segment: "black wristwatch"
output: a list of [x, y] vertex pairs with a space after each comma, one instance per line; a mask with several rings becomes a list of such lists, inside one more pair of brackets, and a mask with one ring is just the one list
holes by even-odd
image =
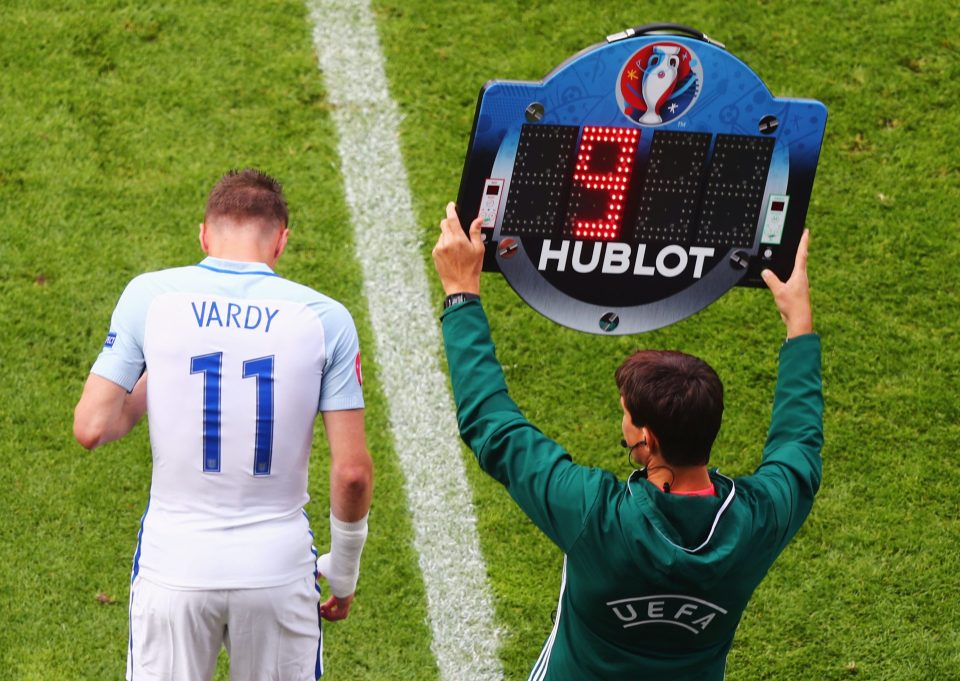
[[460, 292], [458, 293], [454, 293], [447, 296], [444, 302], [444, 310], [460, 303], [472, 300], [479, 300], [480, 298], [479, 294], [464, 292]]

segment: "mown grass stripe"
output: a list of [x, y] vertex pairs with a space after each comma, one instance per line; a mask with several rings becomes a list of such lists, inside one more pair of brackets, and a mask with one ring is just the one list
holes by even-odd
[[502, 679], [493, 607], [480, 548], [470, 490], [467, 484], [449, 390], [437, 358], [440, 336], [430, 297], [404, 165], [401, 158], [397, 122], [401, 116], [390, 95], [374, 20], [367, 1], [307, 0], [314, 28], [314, 41], [339, 137], [338, 147], [347, 203], [354, 224], [356, 253], [364, 274], [364, 288], [376, 342], [377, 362], [389, 408], [389, 417], [397, 453], [404, 471], [415, 542], [426, 591], [433, 638], [432, 647], [443, 681]]

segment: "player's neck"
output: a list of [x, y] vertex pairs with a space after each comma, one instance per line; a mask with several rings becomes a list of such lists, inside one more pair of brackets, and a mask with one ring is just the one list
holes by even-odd
[[207, 255], [221, 259], [241, 262], [260, 263], [273, 267], [272, 258], [268, 257], [264, 250], [254, 245], [234, 244], [227, 245], [223, 244], [212, 247], [208, 250]]
[[246, 223], [218, 222], [210, 225], [202, 222], [200, 226], [199, 239], [202, 250], [209, 256], [234, 261], [266, 264], [273, 270], [286, 245], [288, 230], [283, 226], [266, 231], [257, 226]]
[[660, 489], [664, 489], [664, 484], [668, 484], [671, 491], [682, 492], [698, 491], [709, 487], [712, 483], [706, 466], [677, 466], [666, 463], [662, 458], [649, 463], [646, 468], [648, 481]]

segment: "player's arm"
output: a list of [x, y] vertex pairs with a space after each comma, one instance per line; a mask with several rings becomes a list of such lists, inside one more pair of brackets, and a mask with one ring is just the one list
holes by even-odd
[[509, 395], [501, 367], [496, 357], [487, 320], [479, 301], [468, 301], [450, 308], [443, 314], [443, 333], [461, 437], [474, 453], [481, 468], [504, 486], [526, 515], [555, 543], [566, 553], [576, 541], [601, 491], [604, 476], [601, 470], [577, 466], [563, 447], [545, 435], [527, 420]]
[[823, 446], [823, 403], [819, 337], [813, 333], [812, 314], [807, 273], [807, 261], [809, 233], [805, 231], [798, 248], [794, 269], [787, 281], [782, 283], [769, 269], [761, 273], [768, 285], [786, 328], [787, 339], [780, 351], [778, 378], [770, 426], [761, 464], [755, 477], [766, 484], [777, 507], [784, 540], [793, 535], [809, 512], [821, 481], [822, 467], [820, 452]]
[[371, 503], [373, 484], [373, 464], [367, 449], [365, 438], [364, 409], [353, 409], [337, 411], [324, 412], [322, 416], [331, 452], [331, 470], [330, 477], [331, 511], [339, 519], [346, 522], [357, 522], [367, 515]]
[[781, 282], [771, 270], [766, 269], [761, 272], [761, 276], [773, 295], [774, 300], [786, 328], [788, 340], [798, 336], [813, 333], [812, 311], [807, 270], [809, 239], [809, 230], [804, 230], [795, 258], [794, 268], [787, 282]]
[[[461, 436], [474, 453], [481, 468], [504, 485], [521, 508], [546, 535], [565, 551], [574, 543], [599, 492], [603, 477], [601, 471], [577, 466], [560, 445], [544, 435], [525, 418], [508, 393], [502, 369], [496, 358], [487, 320], [479, 301], [469, 301], [450, 308], [443, 314], [443, 333]], [[478, 292], [483, 253], [479, 219], [473, 222], [469, 238], [464, 233], [451, 203], [433, 254], [436, 267], [446, 293]]]
[[805, 230], [798, 247], [793, 271], [787, 282], [781, 282], [769, 269], [760, 273], [772, 294], [786, 329], [787, 339], [780, 352], [780, 365], [770, 430], [765, 448], [765, 453], [787, 442], [801, 444], [819, 451], [823, 444], [822, 421], [823, 402], [820, 369], [820, 339], [813, 333], [812, 312], [807, 271], [809, 232]]
[[73, 429], [75, 437], [80, 444], [89, 450], [121, 438], [131, 431], [143, 416], [146, 410], [146, 373], [144, 373], [129, 394], [122, 386], [96, 374], [90, 374], [86, 382], [82, 395], [75, 408]]
[[322, 416], [331, 452], [330, 490], [331, 506], [331, 549], [318, 559], [318, 570], [327, 580], [333, 595], [320, 606], [321, 615], [328, 620], [344, 619], [348, 614], [358, 580], [360, 558], [367, 534], [367, 517], [371, 502], [373, 487], [373, 463], [366, 446], [363, 409], [322, 412]]
[[145, 277], [141, 276], [130, 282], [120, 297], [111, 319], [110, 332], [94, 364], [74, 413], [74, 435], [80, 444], [90, 450], [125, 436], [139, 422], [146, 410], [146, 382], [145, 361], [142, 349], [146, 310], [149, 306], [151, 291], [145, 284]]

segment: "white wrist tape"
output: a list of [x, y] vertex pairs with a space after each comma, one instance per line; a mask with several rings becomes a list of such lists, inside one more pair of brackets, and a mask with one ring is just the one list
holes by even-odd
[[345, 522], [338, 519], [330, 512], [330, 529], [331, 545], [330, 552], [317, 558], [317, 569], [327, 580], [334, 596], [341, 598], [354, 594], [359, 575], [360, 558], [368, 532], [367, 516], [356, 522]]

